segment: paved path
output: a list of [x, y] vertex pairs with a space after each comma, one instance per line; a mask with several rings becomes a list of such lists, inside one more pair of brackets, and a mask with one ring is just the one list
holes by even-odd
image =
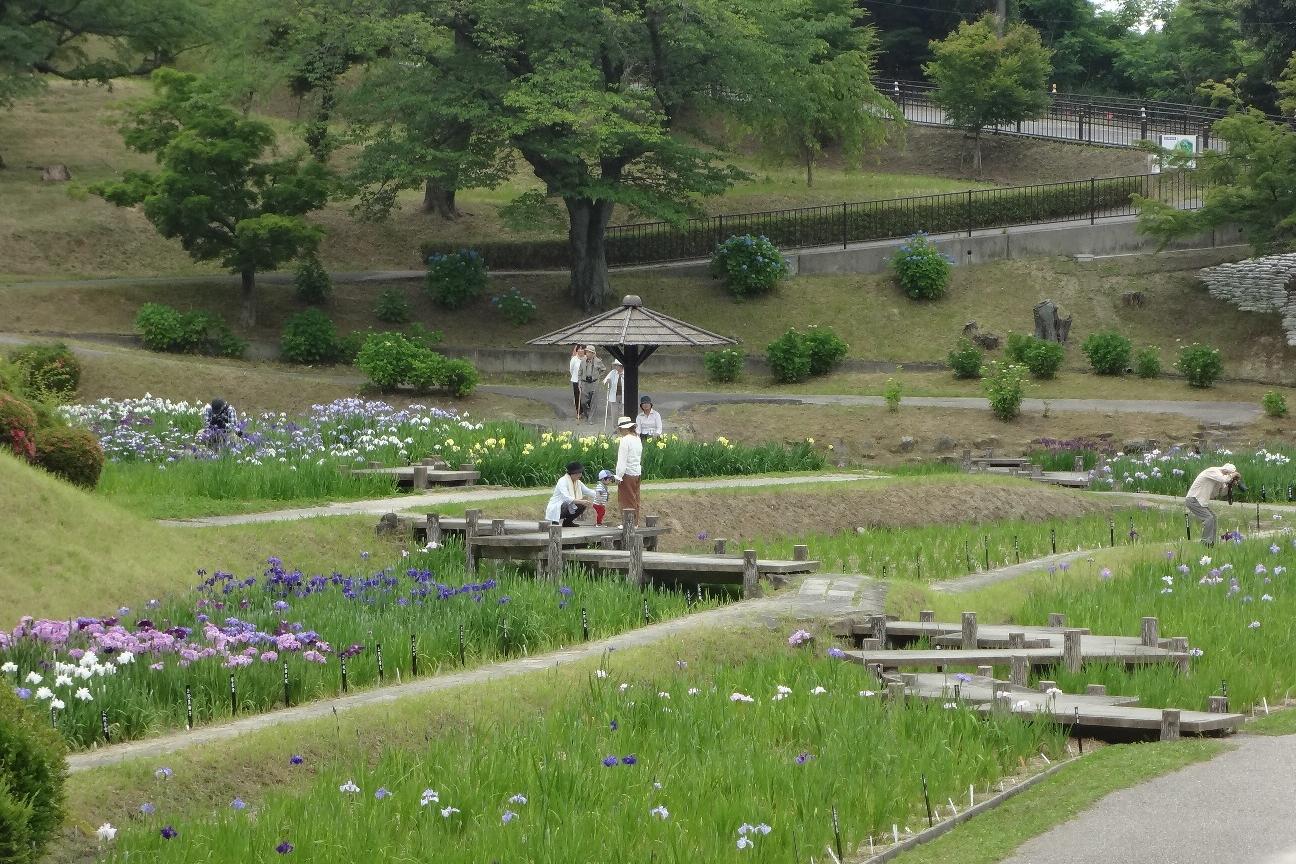
[[[258, 513], [205, 517], [181, 520], [158, 520], [163, 524], [188, 527], [205, 527], [297, 520], [325, 516], [376, 515], [448, 504], [542, 496], [549, 490], [542, 488], [520, 489], [500, 487], [453, 487], [442, 491], [348, 502], [339, 502], [313, 507], [278, 510]], [[654, 482], [644, 484], [644, 492], [804, 485], [822, 483], [838, 483], [877, 479], [880, 475], [856, 473], [835, 473], [829, 474], [782, 477], [754, 477]]]
[[372, 689], [223, 723], [69, 755], [69, 771], [76, 772], [137, 759], [152, 758], [197, 745], [210, 744], [265, 729], [305, 721], [414, 696], [523, 675], [612, 653], [612, 666], [616, 664], [615, 651], [654, 644], [693, 630], [774, 623], [786, 617], [809, 619], [844, 614], [878, 614], [882, 611], [880, 591], [863, 577], [820, 575], [770, 597], [740, 602], [637, 629], [621, 635], [529, 657], [510, 659], [469, 670], [416, 679], [405, 683]]
[[[1262, 415], [1257, 404], [1235, 402], [1085, 399], [1047, 399], [1050, 410], [1055, 412], [1176, 414], [1204, 423], [1252, 423]], [[657, 408], [669, 413], [700, 405], [756, 403], [768, 404], [834, 406], [881, 406], [886, 403], [881, 396], [791, 394], [770, 395], [757, 392], [696, 392], [652, 393]], [[551, 406], [559, 417], [571, 413], [571, 391], [563, 388], [510, 385], [483, 385], [480, 390], [505, 396], [542, 401]], [[979, 397], [939, 397], [905, 396], [905, 405], [963, 409], [988, 410], [988, 401]], [[1044, 411], [1045, 399], [1024, 399], [1023, 408], [1028, 411]]]
[[1237, 748], [1207, 761], [1111, 794], [1074, 819], [1026, 842], [1002, 864], [1111, 864], [1115, 862], [1156, 862], [1160, 864], [1219, 864], [1223, 862], [1250, 862], [1254, 864], [1296, 864], [1296, 821], [1291, 818], [1292, 801], [1296, 798], [1296, 737], [1263, 737], [1240, 735]]

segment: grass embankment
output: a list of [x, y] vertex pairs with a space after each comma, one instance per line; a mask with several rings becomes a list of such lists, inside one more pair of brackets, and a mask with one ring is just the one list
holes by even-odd
[[[152, 158], [127, 151], [112, 123], [124, 103], [149, 91], [146, 81], [119, 80], [111, 90], [55, 81], [39, 97], [20, 101], [0, 119], [0, 140], [6, 141], [3, 155], [10, 169], [0, 174], [0, 197], [8, 205], [0, 220], [0, 247], [7, 251], [0, 268], [5, 276], [43, 277], [162, 274], [171, 275], [218, 272], [217, 267], [193, 264], [178, 244], [159, 238], [139, 212], [115, 208], [85, 193], [85, 187], [126, 170], [152, 168]], [[363, 224], [352, 219], [349, 201], [335, 202], [312, 218], [330, 231], [321, 253], [329, 267], [342, 270], [401, 269], [419, 266], [418, 246], [433, 236], [443, 242], [471, 245], [477, 239], [562, 237], [562, 222], [519, 231], [504, 224], [498, 210], [522, 192], [542, 187], [520, 160], [518, 174], [497, 189], [464, 190], [457, 195], [462, 217], [450, 223], [420, 212], [421, 190], [404, 193], [393, 219], [383, 224]], [[859, 171], [845, 171], [838, 160], [830, 158], [816, 171], [815, 185], [807, 188], [800, 168], [770, 166], [743, 156], [737, 160], [753, 177], [723, 195], [701, 202], [710, 213], [732, 213], [953, 191], [989, 185], [980, 181], [934, 176], [913, 153], [929, 139], [916, 138], [914, 147], [890, 151], [905, 164], [896, 172], [882, 160]], [[38, 167], [54, 163], [67, 163], [74, 179], [73, 186], [40, 182]], [[280, 149], [297, 146], [291, 107], [270, 120], [280, 134]], [[642, 221], [627, 211], [616, 216], [614, 222]], [[1098, 158], [1115, 166], [1118, 157], [1104, 150]]]

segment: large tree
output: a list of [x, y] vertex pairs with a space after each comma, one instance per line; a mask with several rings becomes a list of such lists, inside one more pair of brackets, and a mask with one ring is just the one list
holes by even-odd
[[1296, 0], [1236, 0], [1237, 12], [1242, 36], [1255, 52], [1256, 58], [1249, 68], [1240, 88], [1246, 102], [1271, 112], [1276, 106], [1277, 96], [1275, 85], [1296, 48]]
[[1010, 24], [1001, 36], [997, 34], [994, 18], [987, 15], [976, 22], [962, 24], [944, 40], [932, 44], [933, 60], [924, 66], [924, 71], [935, 86], [933, 101], [941, 107], [952, 124], [963, 128], [974, 141], [974, 168], [981, 172], [981, 134], [985, 128], [1040, 117], [1049, 105], [1047, 85], [1051, 68], [1049, 50], [1042, 45], [1038, 32], [1027, 24]]
[[241, 323], [248, 328], [256, 323], [256, 274], [316, 249], [323, 230], [305, 221], [304, 215], [325, 205], [330, 189], [330, 174], [322, 164], [298, 155], [272, 158], [276, 134], [266, 122], [244, 117], [227, 105], [213, 87], [193, 75], [164, 68], [153, 73], [155, 95], [130, 109], [122, 131], [128, 148], [156, 156], [158, 172], [127, 172], [120, 180], [93, 186], [94, 193], [119, 206], [139, 206], [161, 235], [178, 240], [195, 261], [215, 260], [241, 277]]
[[[1211, 150], [1196, 155], [1196, 176], [1205, 188], [1201, 208], [1186, 211], [1158, 201], [1138, 198], [1140, 231], [1164, 241], [1227, 225], [1238, 225], [1256, 253], [1264, 254], [1296, 249], [1296, 132], [1286, 124], [1273, 122], [1255, 109], [1223, 118], [1215, 123], [1212, 136], [1227, 143], [1226, 150]], [[1164, 154], [1172, 163], [1185, 157]]]

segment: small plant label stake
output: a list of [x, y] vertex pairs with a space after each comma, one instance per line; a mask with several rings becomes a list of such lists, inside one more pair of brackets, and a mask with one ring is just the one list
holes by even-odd
[[1185, 525], [1186, 539], [1189, 541], [1192, 541], [1191, 518], [1189, 514], [1185, 513]]
[[184, 693], [187, 729], [193, 730], [193, 703], [192, 690], [190, 685], [186, 685]]
[[229, 689], [231, 705], [231, 715], [237, 715], [238, 711], [238, 700], [235, 674], [230, 672], [229, 679]]
[[1052, 554], [1057, 555], [1057, 547], [1056, 528], [1050, 528], [1050, 541]]
[[649, 604], [648, 600], [645, 598], [643, 606], [643, 619], [645, 626], [651, 623]]
[[921, 779], [924, 799], [929, 824], [929, 828], [934, 827], [934, 818], [929, 795], [927, 779], [925, 774], [920, 774]]
[[983, 535], [983, 548], [985, 569], [989, 570], [990, 566], [989, 553], [989, 540], [988, 535]]
[[1115, 537], [1114, 520], [1109, 518], [1109, 545], [1113, 547], [1116, 545]]
[[461, 620], [458, 627], [458, 646], [460, 665], [462, 666], [466, 665], [465, 652], [465, 636], [464, 625]]
[[831, 810], [831, 821], [834, 837], [834, 843], [836, 851], [836, 859], [839, 863], [845, 860], [841, 835], [837, 808], [834, 803]]
[[384, 680], [385, 675], [382, 654], [382, 650], [381, 643], [376, 643], [375, 645], [376, 653], [377, 669], [380, 685]]
[[101, 710], [100, 715], [101, 727], [105, 742], [111, 743], [110, 731], [107, 710]]
[[1013, 540], [1014, 560], [1016, 564], [1020, 564], [1021, 562], [1019, 542], [1018, 536], [1014, 535]]
[[284, 703], [285, 707], [290, 707], [290, 690], [289, 667], [287, 661], [283, 661], [283, 681]]
[[589, 621], [586, 607], [581, 607], [581, 623], [584, 642], [589, 640]]
[[411, 665], [411, 677], [416, 677], [418, 674], [417, 638], [415, 634], [411, 634], [410, 639]]
[[922, 577], [922, 572], [921, 555], [920, 551], [915, 551], [914, 559], [915, 557], [916, 576], [918, 581], [921, 581]]
[[57, 709], [51, 708], [50, 712], [51, 724], [52, 728], [57, 728], [57, 720], [58, 714]]
[[1080, 757], [1084, 755], [1083, 744], [1083, 736], [1079, 733], [1080, 719], [1078, 706], [1074, 708], [1074, 721], [1073, 728], [1078, 731], [1076, 733], [1079, 753]]

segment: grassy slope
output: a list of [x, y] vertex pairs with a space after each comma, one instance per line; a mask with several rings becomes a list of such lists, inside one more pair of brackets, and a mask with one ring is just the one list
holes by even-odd
[[329, 572], [338, 562], [355, 560], [361, 550], [371, 550], [381, 542], [373, 536], [373, 518], [359, 517], [208, 529], [170, 528], [156, 525], [0, 453], [0, 500], [11, 502], [9, 512], [0, 525], [0, 603], [0, 627], [10, 628], [21, 614], [56, 617], [84, 614], [105, 614], [123, 604], [134, 605], [166, 591], [188, 589], [195, 581], [196, 568], [259, 574], [265, 558], [275, 554], [305, 569]]
[[[152, 158], [128, 152], [110, 125], [123, 103], [148, 91], [141, 81], [119, 81], [109, 90], [56, 81], [36, 99], [20, 101], [13, 110], [0, 113], [0, 133], [4, 159], [11, 169], [0, 173], [0, 197], [7, 205], [0, 217], [0, 274], [36, 276], [216, 272], [211, 265], [194, 265], [176, 243], [159, 239], [139, 212], [121, 210], [84, 194], [85, 187], [127, 168], [149, 168]], [[348, 202], [336, 202], [316, 217], [331, 232], [323, 250], [326, 262], [338, 269], [388, 269], [418, 266], [418, 244], [431, 239], [453, 243], [470, 243], [481, 237], [514, 234], [519, 237], [562, 236], [561, 225], [514, 233], [501, 223], [497, 210], [521, 192], [541, 186], [523, 166], [513, 180], [495, 190], [467, 190], [458, 197], [463, 218], [449, 223], [419, 213], [420, 192], [405, 193], [396, 217], [386, 224], [359, 224], [350, 219]], [[765, 165], [748, 157], [738, 160], [753, 178], [703, 206], [711, 212], [739, 212], [950, 191], [982, 184], [970, 180], [929, 176], [920, 159], [906, 160], [902, 171], [890, 173], [885, 165], [847, 172], [830, 159], [817, 173], [814, 187], [806, 188], [800, 169]], [[64, 184], [42, 184], [37, 168], [56, 162], [68, 164], [74, 179], [73, 196]], [[275, 120], [284, 148], [293, 145], [291, 104], [277, 106], [283, 116]], [[624, 213], [613, 221], [642, 221], [633, 213]]]

